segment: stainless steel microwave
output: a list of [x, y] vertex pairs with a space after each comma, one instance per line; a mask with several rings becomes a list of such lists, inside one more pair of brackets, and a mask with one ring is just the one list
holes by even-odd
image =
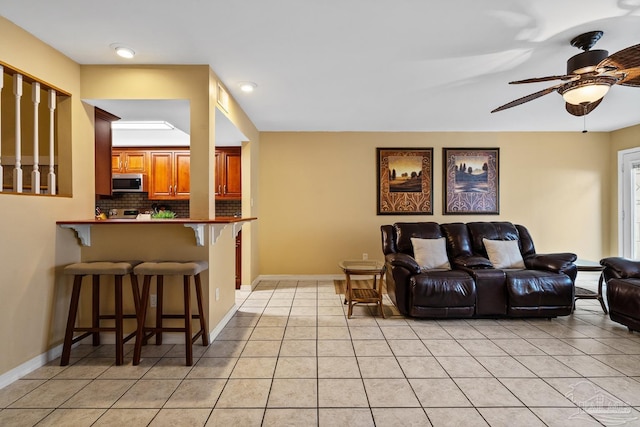
[[137, 173], [129, 173], [125, 174], [112, 174], [112, 193], [135, 192], [143, 192], [143, 174]]

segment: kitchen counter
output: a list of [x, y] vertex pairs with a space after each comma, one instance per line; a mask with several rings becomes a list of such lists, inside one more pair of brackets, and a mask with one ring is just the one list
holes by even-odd
[[257, 220], [256, 217], [216, 217], [213, 219], [151, 219], [147, 220], [129, 219], [108, 219], [100, 220], [96, 219], [80, 220], [57, 221], [56, 224], [63, 228], [73, 229], [83, 246], [91, 246], [91, 236], [90, 232], [92, 226], [123, 225], [151, 225], [156, 226], [179, 225], [193, 229], [195, 236], [197, 246], [204, 246], [204, 235], [205, 227], [209, 225], [211, 232], [211, 245], [215, 244], [222, 231], [226, 226], [231, 225], [235, 236], [239, 232], [243, 224], [250, 221]]

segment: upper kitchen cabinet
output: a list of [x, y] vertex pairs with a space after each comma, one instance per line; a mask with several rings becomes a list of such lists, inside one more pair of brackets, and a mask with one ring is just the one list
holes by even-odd
[[95, 158], [95, 191], [96, 195], [111, 196], [112, 175], [112, 171], [110, 167], [110, 163], [112, 146], [112, 137], [111, 122], [121, 119], [120, 118], [96, 107], [94, 110]]
[[149, 169], [149, 150], [131, 149], [121, 148], [112, 150], [112, 173], [147, 173]]
[[215, 152], [215, 165], [216, 169], [215, 194], [216, 199], [223, 200], [240, 200], [242, 195], [241, 180], [241, 147], [224, 147], [222, 148], [217, 148]]
[[183, 199], [189, 199], [190, 195], [190, 150], [163, 150], [163, 151], [150, 151], [150, 174], [148, 198], [152, 200]]

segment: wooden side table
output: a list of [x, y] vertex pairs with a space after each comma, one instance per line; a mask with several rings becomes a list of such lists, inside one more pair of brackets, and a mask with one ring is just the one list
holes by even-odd
[[[352, 314], [353, 305], [357, 303], [376, 303], [379, 307], [382, 317], [385, 318], [382, 301], [382, 285], [383, 279], [386, 269], [384, 262], [373, 260], [344, 260], [338, 264], [345, 274], [346, 278], [346, 285], [345, 296], [348, 307], [348, 319]], [[351, 276], [373, 276], [373, 288], [353, 288], [351, 281]]]
[[597, 299], [600, 303], [604, 313], [608, 315], [608, 311], [604, 302], [602, 290], [603, 280], [602, 270], [603, 271], [605, 267], [593, 261], [581, 260], [576, 260], [577, 272], [601, 272], [598, 283], [597, 292], [594, 292], [588, 289], [576, 286], [575, 288], [574, 303], [574, 311], [575, 309], [575, 301], [579, 299]]

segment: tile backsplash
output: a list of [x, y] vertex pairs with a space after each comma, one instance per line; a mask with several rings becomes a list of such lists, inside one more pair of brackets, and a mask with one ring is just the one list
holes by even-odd
[[[126, 209], [124, 208], [139, 209], [142, 211], [151, 211], [153, 203], [159, 206], [165, 206], [167, 210], [175, 212], [179, 218], [189, 218], [189, 200], [148, 200], [148, 193], [144, 192], [142, 193], [116, 193], [110, 198], [96, 198], [96, 204], [103, 212], [107, 212], [111, 209]], [[232, 216], [237, 213], [241, 212], [241, 201], [216, 201], [216, 216]]]

